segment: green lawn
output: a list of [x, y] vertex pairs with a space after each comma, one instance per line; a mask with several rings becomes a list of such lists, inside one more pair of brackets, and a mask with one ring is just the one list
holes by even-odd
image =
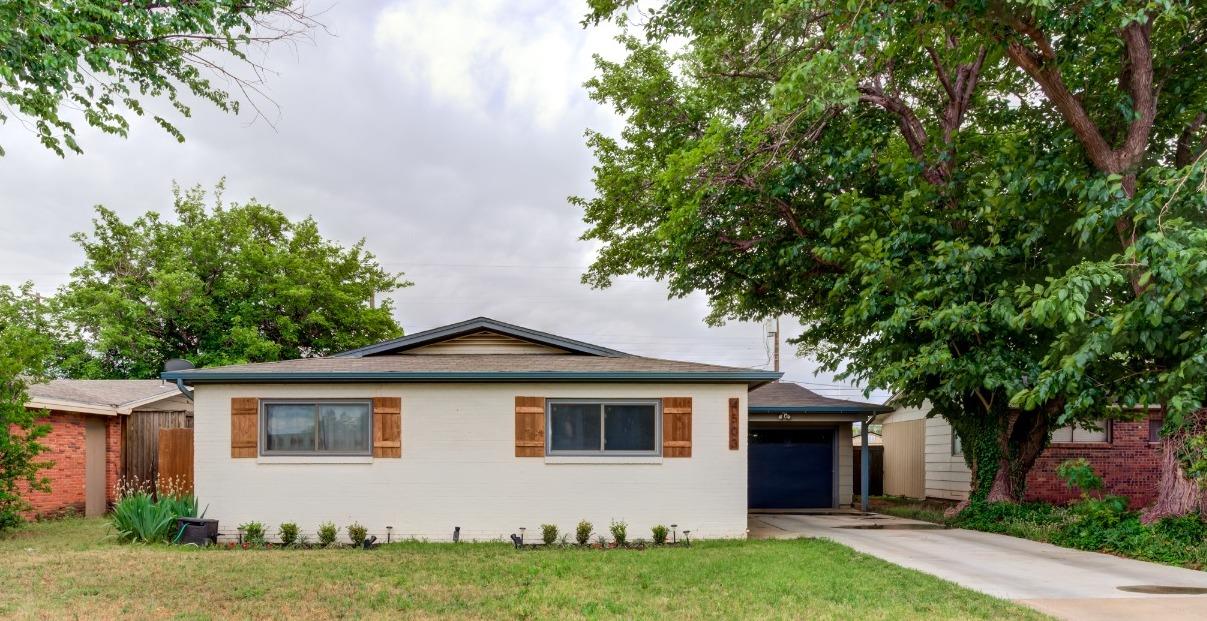
[[516, 551], [506, 544], [396, 544], [375, 550], [202, 550], [163, 546], [122, 545], [106, 539], [107, 525], [98, 519], [72, 519], [31, 524], [0, 539], [0, 618], [401, 618], [597, 618], [696, 618], [1039, 619], [1040, 614], [821, 540], [701, 542], [689, 549]]

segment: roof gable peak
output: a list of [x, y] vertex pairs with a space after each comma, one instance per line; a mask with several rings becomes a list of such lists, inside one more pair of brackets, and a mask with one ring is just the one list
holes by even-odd
[[[515, 345], [518, 353], [557, 353], [611, 357], [629, 356], [623, 352], [515, 325], [485, 317], [477, 317], [472, 319], [432, 329], [371, 345], [335, 354], [334, 357], [363, 357], [412, 353], [419, 353], [418, 349], [427, 348], [423, 353], [455, 353], [450, 342], [460, 340], [460, 347], [470, 346], [489, 347], [479, 335], [496, 335], [503, 338], [495, 340], [494, 347]], [[477, 340], [476, 345], [471, 345], [471, 340]]]

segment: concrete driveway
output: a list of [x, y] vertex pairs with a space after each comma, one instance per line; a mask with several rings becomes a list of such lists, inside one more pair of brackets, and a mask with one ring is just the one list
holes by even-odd
[[[1007, 536], [960, 529], [944, 529], [933, 524], [874, 514], [828, 512], [809, 514], [753, 514], [748, 518], [751, 538], [784, 538], [813, 537], [826, 538], [898, 565], [916, 569], [984, 593], [1022, 603], [1059, 618], [1082, 620], [1160, 619], [1166, 621], [1185, 619], [1207, 620], [1207, 594], [1176, 594], [1177, 589], [1207, 589], [1207, 573], [1055, 546]], [[1145, 593], [1158, 586], [1158, 594]]]

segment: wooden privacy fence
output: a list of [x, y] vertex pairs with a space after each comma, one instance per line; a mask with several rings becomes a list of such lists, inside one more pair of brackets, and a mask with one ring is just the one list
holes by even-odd
[[884, 492], [889, 495], [922, 498], [926, 496], [925, 481], [926, 419], [920, 419], [883, 424], [882, 435], [885, 448], [884, 457]]
[[193, 461], [193, 428], [179, 428], [177, 429], [161, 429], [158, 433], [158, 475], [161, 481], [171, 481], [175, 489], [192, 493], [194, 480]]
[[122, 477], [128, 480], [136, 480], [150, 486], [157, 480], [160, 456], [159, 445], [159, 433], [161, 429], [191, 428], [193, 424], [193, 414], [189, 411], [136, 411], [123, 419]]

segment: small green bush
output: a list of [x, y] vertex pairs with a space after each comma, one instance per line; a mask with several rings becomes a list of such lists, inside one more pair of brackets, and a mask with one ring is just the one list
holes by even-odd
[[257, 545], [265, 543], [265, 528], [262, 522], [255, 521], [251, 521], [240, 525], [238, 528], [243, 531], [244, 538], [244, 542], [250, 544]]
[[282, 544], [287, 546], [292, 545], [298, 542], [299, 528], [297, 524], [292, 522], [288, 522], [280, 524], [278, 534], [279, 539]]
[[588, 520], [582, 520], [577, 524], [575, 536], [577, 543], [584, 546], [588, 544], [593, 530], [593, 525]]
[[317, 535], [319, 544], [323, 546], [329, 546], [333, 544], [337, 537], [339, 530], [334, 523], [328, 521], [320, 524]]
[[547, 545], [552, 545], [558, 540], [559, 530], [557, 526], [553, 524], [542, 524], [541, 527], [543, 543]]
[[1078, 490], [1083, 496], [1087, 496], [1094, 492], [1102, 491], [1104, 483], [1102, 478], [1097, 475], [1088, 461], [1084, 457], [1065, 461], [1058, 466], [1056, 471], [1059, 478], [1063, 480], [1069, 488]]
[[669, 530], [667, 526], [659, 524], [651, 528], [652, 536], [652, 540], [655, 545], [662, 545], [666, 543]]
[[627, 522], [623, 521], [612, 521], [610, 525], [610, 531], [618, 546], [624, 546], [627, 538]]
[[367, 536], [367, 528], [359, 523], [358, 522], [354, 522], [346, 528], [347, 534], [353, 545], [362, 545]]

